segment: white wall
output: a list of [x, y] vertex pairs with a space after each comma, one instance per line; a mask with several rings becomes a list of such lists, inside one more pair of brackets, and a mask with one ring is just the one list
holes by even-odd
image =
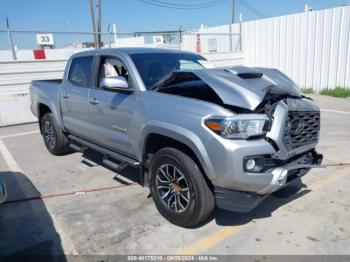
[[[246, 22], [242, 22], [242, 50], [244, 57], [244, 64], [248, 66], [274, 67], [285, 73], [290, 77], [301, 87], [312, 87], [317, 92], [324, 88], [333, 88], [337, 86], [350, 88], [350, 6], [344, 6], [335, 8], [316, 11], [299, 13], [290, 15]], [[204, 53], [209, 52], [208, 47], [208, 38], [216, 38], [218, 46], [217, 53], [227, 52], [229, 38], [224, 35], [211, 36], [205, 35], [201, 35], [201, 48]], [[192, 33], [229, 33], [229, 25], [223, 25], [199, 30]], [[184, 48], [196, 52], [195, 46], [196, 40], [195, 35], [185, 36], [184, 37]], [[231, 33], [239, 33], [239, 23], [231, 26]], [[233, 42], [234, 51], [239, 42], [237, 37]]]
[[[231, 25], [226, 25], [219, 26], [213, 27], [203, 28], [197, 31], [185, 32], [182, 37], [182, 42], [181, 49], [191, 51], [196, 53], [197, 35], [199, 33], [201, 53], [215, 53], [209, 49], [209, 41], [214, 40], [217, 49], [216, 53], [225, 53], [233, 51], [233, 52], [240, 51], [239, 24], [233, 24]], [[232, 43], [232, 51], [231, 48], [231, 41]], [[230, 26], [232, 27], [230, 32]]]
[[[68, 59], [74, 52], [79, 51], [79, 49], [75, 50], [76, 49], [63, 48], [61, 49], [45, 49], [46, 60], [53, 60]], [[33, 50], [17, 50], [16, 53], [17, 61], [35, 61], [34, 57]], [[11, 50], [0, 50], [0, 61], [13, 61], [12, 54]]]
[[252, 66], [275, 67], [286, 73], [289, 76], [301, 87], [313, 87], [315, 91], [319, 91], [324, 88], [332, 88], [339, 86], [350, 88], [350, 17], [350, 6], [346, 6], [336, 8], [309, 12], [248, 22], [243, 23], [242, 47], [244, 55], [245, 65]]
[[243, 65], [244, 63], [244, 58], [243, 53], [239, 52], [223, 52], [221, 53], [212, 53], [202, 54], [202, 56], [203, 56], [217, 67], [228, 67], [236, 65]]
[[22, 61], [0, 62], [0, 92], [10, 92], [12, 93], [17, 91], [21, 92], [24, 91], [28, 91], [29, 85], [31, 80], [49, 79], [53, 79], [62, 78], [65, 65], [66, 65], [66, 60], [39, 60], [35, 61]]
[[142, 36], [138, 37], [132, 37], [122, 38], [116, 39], [116, 42], [114, 43], [112, 43], [112, 47], [136, 47], [143, 46], [144, 44], [144, 37]]
[[36, 117], [32, 113], [30, 110], [30, 100], [28, 94], [9, 94], [5, 95], [0, 95], [0, 127], [18, 124], [29, 123], [37, 121]]

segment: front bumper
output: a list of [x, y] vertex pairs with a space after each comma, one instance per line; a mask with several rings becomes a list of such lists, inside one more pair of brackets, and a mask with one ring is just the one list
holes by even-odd
[[[307, 169], [315, 167], [321, 163], [322, 156], [317, 154], [314, 150], [315, 144], [309, 145], [306, 151], [299, 152], [287, 159], [272, 158], [276, 151], [269, 142], [263, 139], [260, 140], [252, 141], [240, 140], [242, 141], [222, 141], [222, 143], [218, 143], [214, 139], [208, 147], [212, 149], [208, 153], [215, 173], [215, 177], [212, 181], [213, 185], [222, 188], [239, 191], [250, 192], [260, 194], [267, 194], [276, 191], [286, 183], [287, 175], [292, 173], [296, 170], [303, 169]], [[246, 157], [265, 156], [276, 160], [275, 165], [270, 165], [269, 168], [258, 173], [245, 171], [244, 164]], [[306, 159], [307, 153], [313, 156]]]
[[323, 155], [319, 154], [313, 150], [302, 154], [286, 164], [275, 168], [271, 170], [271, 175], [272, 173], [273, 178], [270, 184], [255, 193], [259, 194], [268, 194], [273, 192], [279, 189], [284, 186], [291, 181], [298, 177], [305, 175], [310, 168], [319, 167], [323, 159]]
[[219, 187], [215, 187], [214, 189], [216, 202], [216, 206], [222, 209], [230, 211], [239, 212], [248, 212], [255, 208], [259, 203], [265, 199], [269, 195], [259, 195], [255, 193], [231, 190], [224, 188]]
[[[293, 161], [291, 161], [284, 165], [273, 168], [270, 172], [272, 179], [270, 183], [258, 191], [257, 192], [253, 192], [234, 190], [222, 187], [216, 186], [214, 190], [215, 193], [216, 205], [220, 208], [231, 211], [240, 212], [248, 212], [254, 208], [270, 194], [284, 187], [295, 179], [304, 175], [305, 175], [310, 168], [317, 167], [321, 164], [323, 157], [321, 154], [317, 154], [314, 150], [303, 154], [298, 158]], [[308, 163], [301, 163], [308, 153], [312, 154], [312, 162]]]
[[[248, 192], [260, 195], [268, 194], [273, 192], [284, 186], [291, 179], [290, 174], [302, 176], [310, 168], [318, 166], [322, 160], [322, 156], [317, 154], [314, 150], [318, 141], [318, 137], [294, 148], [287, 148], [284, 144], [285, 127], [288, 120], [289, 112], [319, 112], [318, 107], [308, 101], [293, 99], [288, 99], [288, 101], [281, 100], [277, 105], [274, 111], [273, 118], [273, 123], [271, 129], [266, 135], [266, 139], [252, 140], [230, 140], [217, 136], [206, 144], [207, 151], [215, 174], [212, 182], [216, 187], [243, 192]], [[244, 159], [253, 156], [261, 156], [268, 157], [275, 161], [275, 165], [257, 172], [247, 171], [245, 168]], [[305, 159], [305, 154], [311, 154], [307, 161]]]

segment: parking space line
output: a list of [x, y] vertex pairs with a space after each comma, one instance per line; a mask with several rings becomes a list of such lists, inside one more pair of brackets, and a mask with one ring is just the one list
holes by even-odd
[[[71, 241], [69, 236], [65, 234], [65, 232], [59, 223], [52, 217], [52, 220], [55, 226], [56, 231], [59, 235], [61, 238], [61, 244], [63, 249], [66, 254], [73, 255], [78, 255], [78, 253], [73, 241]], [[23, 173], [21, 169], [16, 161], [2, 140], [1, 138], [0, 141], [0, 153], [3, 157], [8, 167], [11, 172], [19, 172]]]
[[318, 180], [309, 185], [307, 188], [315, 192], [319, 190], [325, 186], [329, 185], [329, 183], [334, 181], [343, 176], [350, 174], [350, 168], [342, 168], [327, 176], [326, 178]]
[[13, 172], [22, 172], [22, 171], [15, 159], [14, 159], [12, 155], [2, 140], [1, 138], [0, 140], [0, 152], [3, 157], [5, 161], [8, 166], [9, 170]]
[[59, 234], [61, 241], [61, 245], [65, 255], [71, 255], [75, 256], [79, 255], [79, 254], [75, 245], [73, 241], [70, 236], [64, 233], [63, 226], [61, 226], [62, 221], [61, 223], [60, 219], [59, 219], [55, 217], [51, 214], [52, 220], [53, 223], [57, 233]]
[[321, 111], [328, 112], [336, 113], [345, 114], [349, 114], [350, 116], [350, 112], [344, 111], [335, 110], [329, 109], [320, 109]]
[[[233, 236], [244, 228], [246, 228], [253, 224], [250, 222], [244, 225], [234, 226], [230, 226], [219, 230], [199, 241], [192, 244], [179, 252], [179, 255], [196, 255], [201, 253], [215, 246], [221, 242]], [[325, 178], [316, 181], [308, 186], [307, 189], [310, 189], [315, 192], [319, 190], [325, 186], [329, 185], [329, 183], [338, 179], [350, 173], [350, 168], [343, 168], [329, 175]]]
[[237, 233], [243, 228], [247, 225], [242, 225], [240, 226], [234, 226], [226, 227], [217, 231], [216, 232], [201, 240], [191, 245], [179, 252], [179, 255], [195, 255], [207, 250], [221, 242]]
[[36, 131], [32, 131], [20, 133], [8, 135], [0, 136], [0, 139], [9, 138], [20, 136], [39, 133], [41, 132], [38, 130], [34, 130]]

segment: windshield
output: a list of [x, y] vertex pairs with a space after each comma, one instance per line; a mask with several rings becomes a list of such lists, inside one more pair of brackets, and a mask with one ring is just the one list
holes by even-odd
[[148, 90], [151, 89], [165, 76], [176, 70], [185, 70], [200, 69], [204, 68], [207, 61], [202, 56], [194, 54], [184, 53], [141, 53], [130, 55], [143, 81], [145, 86]]

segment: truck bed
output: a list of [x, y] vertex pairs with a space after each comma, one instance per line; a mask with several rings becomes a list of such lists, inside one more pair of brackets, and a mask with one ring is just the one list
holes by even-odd
[[31, 103], [31, 110], [35, 116], [39, 116], [37, 111], [38, 109], [37, 105], [43, 101], [45, 105], [50, 104], [56, 108], [59, 108], [59, 91], [62, 85], [62, 79], [50, 79], [48, 80], [36, 80], [31, 82], [30, 88], [30, 92], [31, 96], [30, 95]]

